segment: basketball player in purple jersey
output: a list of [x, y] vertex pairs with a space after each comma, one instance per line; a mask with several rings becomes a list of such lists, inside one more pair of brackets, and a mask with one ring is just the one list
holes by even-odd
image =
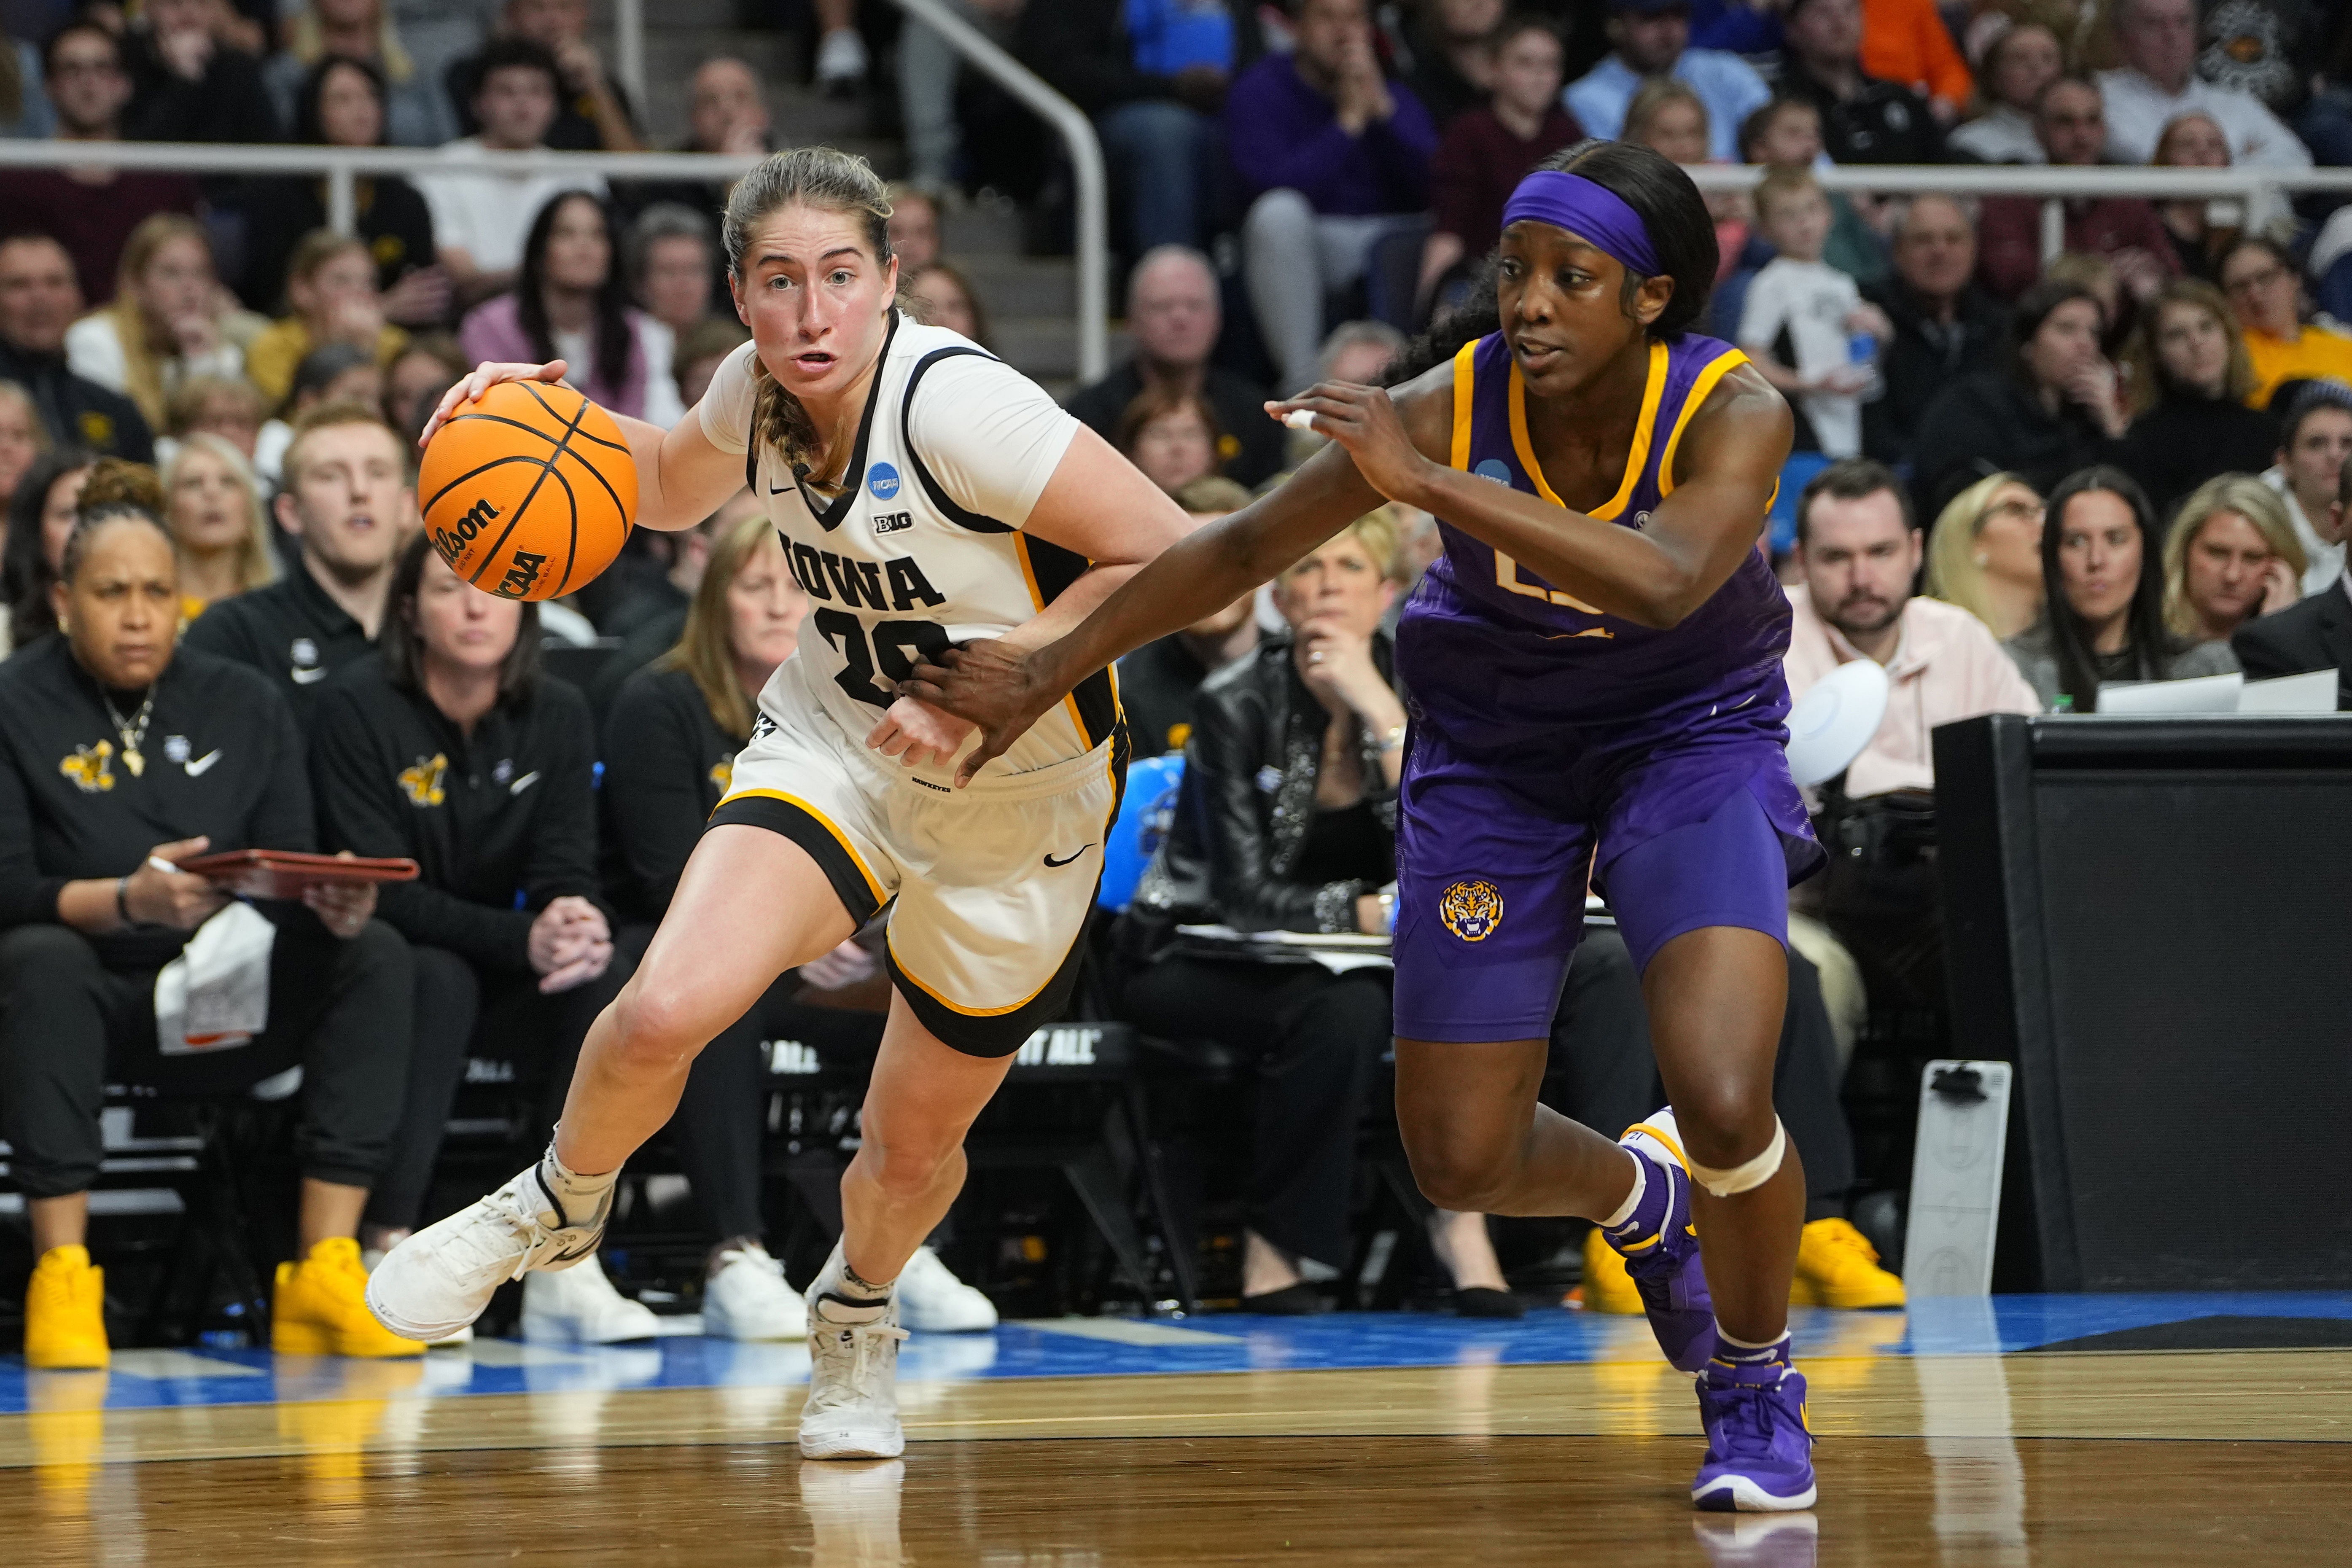
[[[1388, 497], [1435, 513], [1445, 546], [1403, 612], [1397, 657], [1412, 721], [1401, 792], [1394, 994], [1399, 1120], [1421, 1189], [1447, 1209], [1593, 1217], [1627, 1261], [1665, 1353], [1697, 1380], [1709, 1448], [1691, 1494], [1702, 1510], [1773, 1510], [1809, 1508], [1816, 1497], [1801, 1376], [1791, 1368], [1785, 1312], [1805, 1200], [1802, 1171], [1771, 1106], [1772, 1073], [1785, 1005], [1786, 889], [1822, 861], [1783, 756], [1790, 606], [1756, 547], [1792, 434], [1786, 404], [1735, 347], [1687, 331], [1702, 312], [1718, 258], [1707, 209], [1687, 176], [1659, 154], [1619, 142], [1584, 142], [1523, 180], [1508, 204], [1493, 282], [1421, 355], [1428, 369], [1393, 392], [1328, 382], [1268, 411], [1306, 414], [1333, 443], [1277, 491], [1173, 545], [1063, 639], [1028, 654], [976, 641], [899, 688], [983, 726], [967, 777], [1075, 683], [1122, 652], [1228, 604]], [[1549, 1027], [1581, 922], [1588, 879], [1606, 895], [1643, 973], [1656, 1056], [1672, 1107], [1615, 1142], [1537, 1103]]]

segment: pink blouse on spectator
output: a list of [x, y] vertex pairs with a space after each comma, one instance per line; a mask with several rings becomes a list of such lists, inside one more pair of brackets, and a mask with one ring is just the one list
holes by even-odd
[[[668, 330], [635, 310], [626, 310], [634, 339], [633, 351], [616, 376], [608, 366], [572, 362], [566, 381], [606, 409], [666, 426], [674, 424], [683, 412], [675, 385], [670, 381], [672, 336]], [[480, 304], [465, 317], [459, 331], [460, 346], [474, 362], [538, 362], [541, 358], [519, 320], [517, 295], [509, 290]]]

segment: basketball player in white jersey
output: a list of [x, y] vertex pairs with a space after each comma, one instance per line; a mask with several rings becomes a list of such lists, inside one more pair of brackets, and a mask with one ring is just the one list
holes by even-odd
[[[748, 480], [776, 524], [810, 605], [798, 648], [761, 692], [760, 719], [640, 968], [588, 1035], [553, 1142], [541, 1162], [485, 1199], [402, 1242], [372, 1274], [368, 1305], [395, 1332], [430, 1342], [474, 1321], [499, 1285], [531, 1269], [567, 1268], [597, 1246], [621, 1163], [671, 1117], [694, 1056], [787, 969], [827, 953], [894, 898], [886, 956], [895, 992], [863, 1114], [861, 1147], [843, 1180], [844, 1238], [806, 1293], [814, 1369], [799, 1442], [812, 1458], [889, 1458], [904, 1447], [894, 1390], [898, 1328], [891, 1285], [963, 1184], [962, 1139], [1026, 1037], [1065, 1007], [1123, 776], [1127, 743], [1110, 677], [1085, 685], [966, 791], [951, 788], [971, 726], [891, 689], [918, 662], [965, 639], [1003, 636], [1027, 648], [1058, 638], [1188, 526], [1175, 504], [1030, 381], [955, 334], [898, 313], [884, 188], [863, 161], [819, 146], [773, 155], [737, 184], [723, 222], [733, 296], [754, 339], [725, 362], [698, 405], [670, 431], [621, 417], [640, 473], [639, 525], [688, 528]], [[498, 381], [561, 376], [559, 363], [482, 365], [446, 396], [432, 426]]]

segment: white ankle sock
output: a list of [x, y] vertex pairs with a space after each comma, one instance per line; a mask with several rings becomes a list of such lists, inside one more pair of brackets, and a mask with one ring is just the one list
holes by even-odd
[[1633, 1168], [1633, 1179], [1628, 1195], [1617, 1210], [1599, 1222], [1602, 1229], [1607, 1230], [1621, 1226], [1630, 1220], [1644, 1194], [1646, 1188], [1646, 1163], [1638, 1156], [1628, 1154]]
[[599, 1174], [583, 1174], [572, 1172], [561, 1162], [551, 1141], [537, 1170], [540, 1183], [558, 1206], [560, 1215], [568, 1226], [585, 1223], [598, 1213], [617, 1180], [619, 1169]]
[[818, 1296], [831, 1294], [851, 1301], [878, 1303], [887, 1299], [896, 1282], [877, 1283], [861, 1279], [846, 1265], [845, 1247], [837, 1244], [813, 1288]]
[[1738, 1339], [1723, 1330], [1718, 1321], [1717, 1330], [1719, 1349], [1723, 1352], [1723, 1359], [1734, 1362], [1760, 1362], [1769, 1360], [1790, 1342], [1791, 1334], [1787, 1330], [1771, 1341], [1761, 1343], [1754, 1343]]

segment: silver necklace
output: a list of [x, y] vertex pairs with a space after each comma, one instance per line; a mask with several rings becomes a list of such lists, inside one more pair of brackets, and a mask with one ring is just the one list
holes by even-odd
[[152, 686], [133, 719], [127, 721], [118, 712], [109, 697], [102, 694], [102, 702], [123, 743], [122, 761], [135, 779], [143, 773], [144, 758], [141, 749], [151, 721], [153, 704], [153, 691]]

